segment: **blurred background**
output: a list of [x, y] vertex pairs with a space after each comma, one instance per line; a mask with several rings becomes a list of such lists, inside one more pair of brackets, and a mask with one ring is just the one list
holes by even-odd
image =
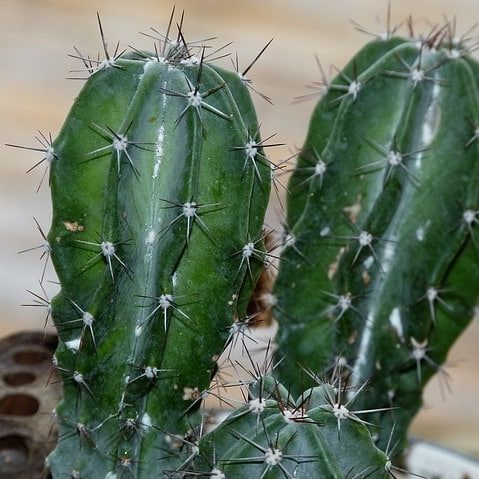
[[[238, 52], [241, 67], [246, 67], [270, 38], [275, 39], [249, 74], [256, 88], [272, 98], [274, 105], [270, 105], [259, 97], [255, 97], [264, 137], [277, 133], [278, 140], [287, 144], [284, 148], [271, 150], [271, 159], [278, 163], [302, 144], [310, 115], [316, 100], [294, 104], [293, 99], [308, 92], [305, 85], [322, 79], [313, 55], [318, 55], [328, 72], [330, 65], [341, 67], [368, 38], [354, 29], [351, 19], [375, 33], [385, 32], [388, 1], [382, 0], [241, 0], [175, 0], [108, 0], [0, 0], [0, 337], [16, 331], [43, 327], [45, 312], [42, 308], [21, 307], [34, 299], [26, 290], [43, 295], [38, 283], [43, 270], [42, 249], [16, 254], [22, 250], [42, 245], [43, 241], [33, 219], [47, 232], [50, 220], [48, 181], [35, 193], [44, 172], [44, 163], [29, 174], [24, 173], [42, 158], [41, 153], [5, 147], [4, 143], [38, 147], [35, 137], [37, 130], [55, 136], [83, 82], [64, 78], [79, 75], [70, 71], [83, 68], [81, 62], [67, 56], [76, 47], [95, 58], [101, 47], [95, 12], [101, 13], [105, 34], [112, 51], [119, 39], [121, 47], [151, 48], [152, 41], [138, 32], [148, 32], [151, 26], [164, 32], [172, 6], [186, 11], [185, 28], [188, 40], [197, 40], [213, 36], [218, 36], [217, 46], [233, 41], [227, 51]], [[475, 320], [451, 352], [447, 369], [452, 392], [442, 399], [439, 380], [433, 380], [426, 391], [425, 407], [413, 425], [412, 434], [479, 456], [479, 321]], [[432, 25], [457, 15], [458, 33], [464, 32], [479, 20], [478, 0], [392, 0], [392, 24], [401, 23], [410, 13], [418, 23], [418, 31], [427, 30], [427, 19]], [[272, 205], [269, 219], [270, 224], [277, 222], [277, 206]], [[46, 279], [56, 280], [49, 263], [46, 270]], [[51, 296], [55, 293], [56, 285], [49, 282], [46, 293]], [[230, 60], [222, 60], [223, 64], [230, 64]]]

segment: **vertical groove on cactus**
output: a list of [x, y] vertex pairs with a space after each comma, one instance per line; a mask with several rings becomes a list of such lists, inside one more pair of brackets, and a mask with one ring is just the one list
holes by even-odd
[[[448, 350], [454, 340], [471, 319], [478, 292], [477, 254], [475, 231], [478, 191], [477, 143], [472, 125], [477, 124], [479, 110], [476, 62], [467, 57], [467, 48], [459, 55], [451, 55], [451, 44], [433, 37], [418, 43], [399, 39], [377, 40], [367, 45], [330, 84], [328, 92], [319, 103], [311, 122], [308, 136], [289, 186], [288, 221], [301, 255], [289, 248], [285, 250], [275, 291], [278, 298], [277, 315], [280, 322], [279, 352], [290, 360], [281, 364], [280, 378], [297, 392], [297, 362], [318, 370], [339, 357], [350, 367], [353, 383], [357, 386], [368, 380], [371, 392], [359, 401], [361, 409], [399, 408], [371, 414], [370, 421], [382, 427], [378, 432], [381, 446], [386, 447], [392, 424], [403, 445], [407, 426], [421, 404], [422, 387], [434, 372], [440, 372]], [[327, 166], [320, 178], [310, 172], [319, 159]], [[334, 115], [334, 126], [323, 124], [330, 119]]]

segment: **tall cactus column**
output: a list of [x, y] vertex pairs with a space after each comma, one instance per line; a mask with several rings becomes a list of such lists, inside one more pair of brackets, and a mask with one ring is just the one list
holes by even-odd
[[380, 443], [385, 448], [394, 422], [397, 436], [403, 440], [407, 426], [421, 404], [422, 388], [433, 373], [440, 372], [449, 347], [471, 319], [479, 288], [477, 233], [479, 201], [478, 125], [479, 116], [478, 63], [467, 56], [467, 47], [437, 34], [420, 41], [392, 38], [374, 41], [362, 49], [328, 86], [328, 91], [315, 110], [306, 142], [289, 186], [288, 224], [295, 239], [295, 248], [286, 248], [275, 291], [278, 301], [276, 314], [280, 322], [280, 354], [289, 357], [279, 368], [282, 381], [293, 388], [298, 384], [299, 363], [320, 371], [339, 358], [351, 371], [351, 385], [358, 387], [368, 381], [368, 393], [357, 400], [356, 407], [363, 410], [392, 407], [397, 409], [370, 414], [369, 420], [379, 426]]
[[157, 472], [178, 467], [193, 453], [176, 436], [182, 437], [189, 426], [186, 411], [196, 404], [197, 393], [207, 388], [234, 317], [243, 317], [262, 262], [261, 230], [269, 193], [270, 167], [262, 153], [254, 109], [245, 84], [237, 74], [212, 66], [193, 55], [182, 40], [168, 42], [164, 55], [136, 53], [108, 59], [95, 70], [80, 93], [52, 149], [51, 174], [53, 218], [48, 240], [62, 289], [52, 302], [52, 315], [61, 340], [55, 358], [64, 382], [64, 399], [56, 410], [60, 432], [59, 444], [47, 461], [54, 478], [69, 477], [159, 477]]

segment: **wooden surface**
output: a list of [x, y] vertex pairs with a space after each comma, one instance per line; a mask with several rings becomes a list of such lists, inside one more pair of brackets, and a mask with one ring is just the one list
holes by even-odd
[[[40, 159], [36, 154], [3, 147], [4, 142], [35, 146], [34, 136], [36, 129], [56, 134], [82, 82], [66, 79], [70, 70], [81, 68], [81, 64], [65, 55], [73, 52], [73, 45], [94, 56], [101, 49], [95, 15], [98, 10], [102, 16], [105, 32], [112, 46], [119, 39], [124, 47], [129, 44], [148, 49], [151, 42], [137, 32], [154, 27], [162, 31], [165, 27], [173, 3], [157, 0], [74, 1], [46, 0], [0, 0], [0, 337], [10, 332], [44, 325], [42, 311], [19, 307], [23, 303], [32, 301], [25, 289], [39, 291], [38, 280], [42, 269], [38, 251], [17, 256], [17, 251], [41, 244], [41, 239], [32, 219], [34, 215], [47, 232], [50, 218], [49, 194], [45, 184], [37, 195], [35, 191], [43, 171], [41, 167], [27, 176], [24, 172]], [[316, 52], [325, 65], [341, 66], [368, 39], [351, 28], [351, 18], [375, 31], [381, 31], [375, 18], [378, 14], [384, 20], [387, 4], [384, 0], [266, 0], [220, 1], [177, 0], [176, 7], [187, 11], [185, 27], [189, 39], [200, 39], [214, 35], [222, 39], [217, 44], [234, 41], [230, 51], [238, 50], [241, 65], [246, 65], [269, 39], [275, 37], [272, 45], [250, 73], [257, 87], [273, 98], [274, 107], [256, 97], [264, 137], [274, 133], [292, 149], [301, 145], [314, 102], [292, 105], [293, 97], [306, 93], [305, 84], [320, 79], [314, 58]], [[479, 456], [479, 325], [477, 319], [450, 354], [453, 393], [442, 401], [437, 380], [432, 382], [426, 393], [426, 407], [415, 422], [412, 433]], [[459, 33], [479, 20], [478, 0], [403, 0], [392, 1], [393, 21], [397, 23], [411, 13], [417, 18], [428, 18], [433, 22], [458, 14]], [[270, 153], [275, 162], [288, 156], [288, 147]], [[274, 206], [269, 218], [270, 223], [277, 222]], [[48, 283], [49, 294], [53, 294], [57, 286]], [[48, 267], [47, 279], [55, 280], [53, 272]]]

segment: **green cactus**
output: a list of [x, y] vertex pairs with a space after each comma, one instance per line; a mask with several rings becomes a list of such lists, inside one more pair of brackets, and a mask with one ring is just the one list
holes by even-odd
[[289, 358], [279, 366], [279, 376], [285, 385], [298, 394], [298, 362], [316, 370], [339, 359], [350, 369], [352, 385], [357, 387], [367, 381], [370, 392], [357, 401], [359, 409], [395, 408], [367, 415], [367, 420], [378, 426], [379, 446], [385, 448], [392, 426], [396, 423], [394, 442], [399, 439], [403, 447], [407, 426], [420, 407], [423, 387], [433, 373], [441, 372], [449, 348], [471, 319], [479, 290], [478, 246], [475, 239], [479, 213], [478, 125], [479, 121], [479, 64], [469, 56], [467, 46], [453, 38], [446, 25], [420, 40], [391, 37], [377, 39], [366, 45], [329, 84], [312, 117], [308, 135], [289, 185], [287, 224], [290, 230], [275, 288], [277, 303], [275, 314], [280, 324], [279, 355]]
[[189, 454], [171, 439], [189, 430], [189, 414], [199, 407], [199, 392], [207, 390], [234, 317], [245, 317], [246, 307], [265, 257], [262, 241], [263, 220], [270, 189], [271, 168], [263, 153], [257, 121], [247, 86], [238, 74], [209, 64], [202, 55], [194, 56], [180, 31], [177, 39], [166, 38], [155, 53], [134, 52], [109, 55], [105, 47], [106, 61], [96, 64], [84, 59], [91, 74], [75, 102], [61, 131], [51, 146], [50, 179], [54, 214], [48, 240], [62, 290], [52, 301], [52, 316], [61, 341], [54, 358], [64, 384], [62, 401], [56, 410], [59, 427], [59, 443], [47, 461], [54, 478], [69, 477], [94, 478], [158, 477], [158, 471], [178, 467]]
[[367, 428], [359, 417], [347, 408], [355, 401], [355, 397], [349, 404], [343, 403], [341, 396], [343, 392], [340, 375], [328, 382], [324, 382], [305, 392], [295, 402], [284, 388], [269, 377], [264, 377], [251, 387], [249, 402], [235, 411], [212, 432], [205, 436], [199, 443], [199, 453], [194, 462], [194, 466], [175, 472], [181, 474], [203, 471], [203, 477], [228, 478], [254, 477], [281, 478], [311, 477], [318, 478], [386, 478], [391, 470], [391, 464], [388, 456], [375, 447]]

